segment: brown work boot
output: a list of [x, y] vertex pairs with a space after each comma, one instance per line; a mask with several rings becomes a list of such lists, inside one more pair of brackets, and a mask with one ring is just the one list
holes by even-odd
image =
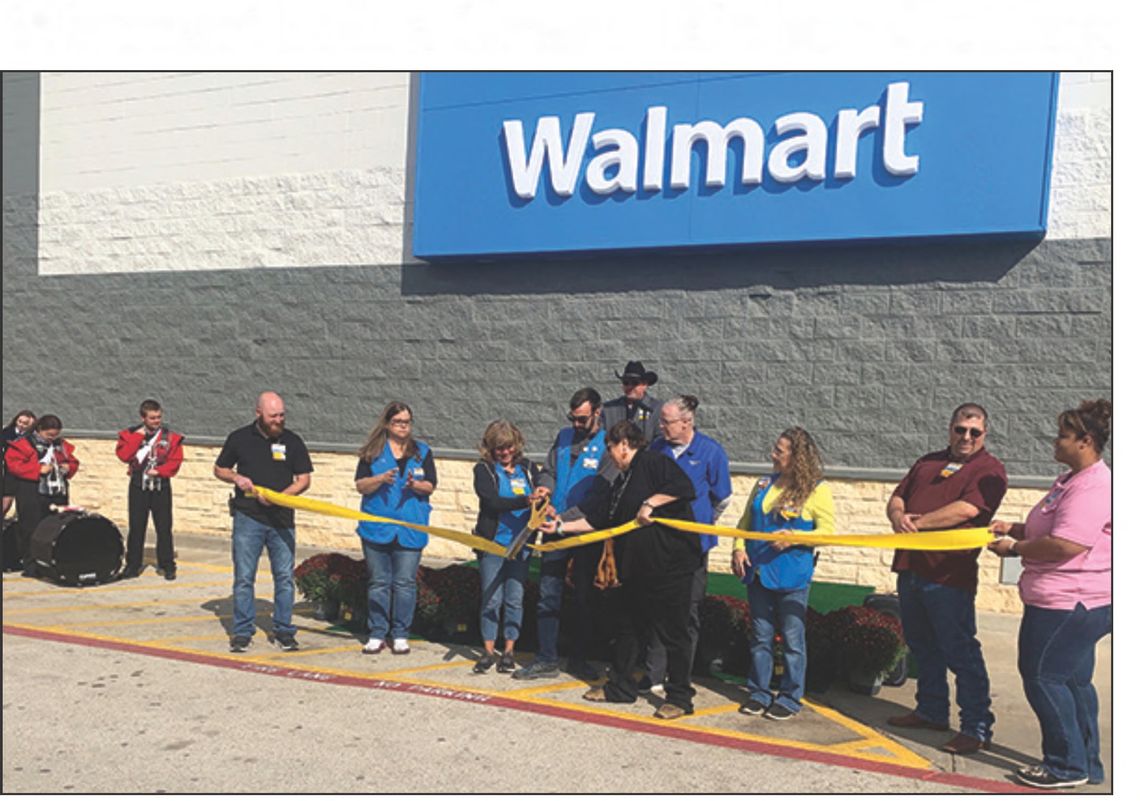
[[945, 723], [941, 724], [931, 722], [921, 717], [916, 712], [912, 711], [904, 715], [889, 717], [886, 722], [890, 726], [897, 728], [923, 728], [938, 731], [945, 731], [949, 730], [949, 725]]
[[664, 703], [658, 708], [654, 714], [655, 718], [666, 720], [673, 720], [693, 713], [671, 703]]
[[604, 687], [591, 687], [582, 697], [586, 700], [596, 702], [603, 702], [607, 701]]
[[991, 740], [982, 740], [966, 734], [959, 733], [941, 747], [941, 750], [948, 753], [959, 755], [966, 755], [974, 753], [980, 750], [989, 750], [991, 746]]

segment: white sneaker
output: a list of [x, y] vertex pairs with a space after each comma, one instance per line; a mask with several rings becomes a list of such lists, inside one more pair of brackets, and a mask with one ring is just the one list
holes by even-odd
[[394, 654], [401, 655], [410, 653], [410, 646], [407, 639], [403, 638], [394, 638], [392, 645], [392, 653]]
[[385, 648], [385, 642], [383, 639], [375, 638], [370, 638], [361, 651], [366, 654], [378, 654]]
[[652, 693], [664, 697], [665, 693], [665, 689], [663, 684], [655, 684], [651, 686], [650, 691]]

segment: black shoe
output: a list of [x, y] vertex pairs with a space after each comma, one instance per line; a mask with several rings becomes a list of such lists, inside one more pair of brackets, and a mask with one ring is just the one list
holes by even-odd
[[477, 661], [473, 667], [473, 672], [477, 674], [482, 674], [486, 673], [495, 665], [496, 661], [495, 655], [492, 653], [485, 654]]
[[293, 634], [276, 634], [271, 637], [271, 641], [279, 648], [284, 651], [295, 651], [299, 650], [299, 644]]
[[739, 707], [739, 712], [748, 715], [761, 715], [765, 712], [766, 706], [761, 702], [750, 698]]
[[591, 665], [586, 660], [580, 659], [572, 659], [568, 661], [567, 672], [579, 679], [588, 682], [592, 682], [601, 678], [601, 674]]
[[166, 573], [164, 575], [166, 581], [172, 581], [176, 579], [176, 568], [171, 568], [164, 572]]
[[230, 638], [230, 652], [240, 653], [248, 651], [251, 644], [251, 637], [240, 635], [235, 635]]
[[1019, 768], [1016, 772], [1016, 779], [1023, 784], [1040, 789], [1059, 789], [1070, 788], [1084, 785], [1088, 783], [1087, 777], [1069, 780], [1059, 778], [1050, 773], [1043, 765]]
[[29, 578], [34, 578], [38, 577], [38, 572], [34, 563], [24, 565], [21, 576]]
[[502, 673], [512, 673], [516, 670], [517, 666], [513, 656], [513, 652], [504, 652], [499, 661], [497, 672]]
[[664, 695], [664, 685], [660, 683], [654, 684], [647, 673], [639, 680], [637, 688], [639, 693], [647, 695], [652, 694]]
[[120, 575], [120, 579], [124, 580], [138, 578], [141, 574], [141, 568], [137, 567], [126, 567]]
[[777, 703], [772, 703], [764, 713], [764, 717], [771, 720], [780, 721], [785, 721], [794, 717], [797, 713]]
[[530, 680], [544, 678], [557, 678], [560, 673], [558, 664], [553, 662], [541, 662], [536, 660], [529, 665], [518, 669], [512, 674], [512, 678], [520, 680]]

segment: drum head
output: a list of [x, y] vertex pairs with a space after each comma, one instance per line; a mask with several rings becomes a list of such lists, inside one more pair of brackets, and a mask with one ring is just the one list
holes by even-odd
[[111, 521], [99, 515], [74, 512], [48, 515], [40, 522], [31, 538], [30, 553], [33, 559], [49, 573], [67, 581], [103, 580], [107, 574], [117, 572], [121, 565], [124, 548], [121, 533]]

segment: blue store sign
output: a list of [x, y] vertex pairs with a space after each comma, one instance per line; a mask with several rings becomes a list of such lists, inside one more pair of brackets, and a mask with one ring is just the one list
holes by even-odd
[[1058, 82], [1056, 73], [795, 73], [428, 73], [421, 75], [416, 166], [413, 251], [418, 258], [976, 235], [1044, 235]]

